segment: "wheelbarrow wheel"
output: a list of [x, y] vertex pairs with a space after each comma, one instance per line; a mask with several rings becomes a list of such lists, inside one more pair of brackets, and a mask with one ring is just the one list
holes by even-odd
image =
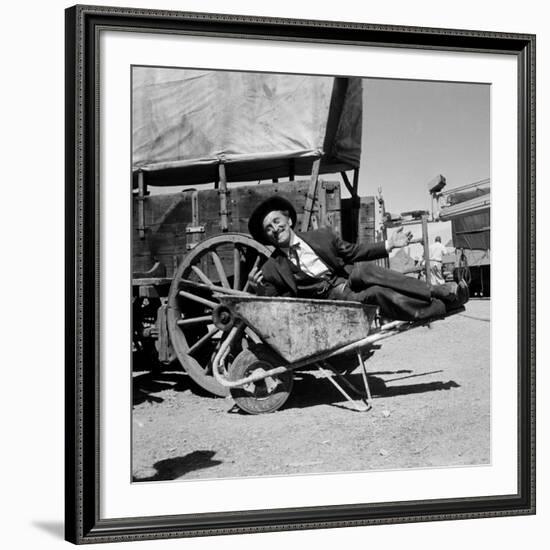
[[[231, 388], [231, 395], [239, 408], [248, 413], [252, 414], [271, 413], [282, 407], [287, 400], [292, 390], [293, 384], [293, 374], [291, 370], [276, 376], [270, 376], [264, 379], [247, 384], [243, 387]], [[257, 372], [265, 372], [280, 365], [281, 361], [270, 349], [263, 345], [258, 345], [242, 351], [235, 359], [229, 369], [229, 379], [233, 381], [245, 378]]]
[[[209, 393], [219, 396], [229, 396], [229, 390], [217, 382], [213, 375], [212, 366], [214, 357], [227, 333], [213, 324], [212, 313], [219, 303], [213, 291], [204, 287], [211, 285], [236, 290], [248, 290], [247, 276], [253, 267], [261, 265], [269, 255], [269, 250], [245, 234], [227, 233], [204, 240], [188, 253], [176, 270], [169, 292], [166, 312], [169, 337], [176, 356], [183, 368], [196, 384]], [[242, 339], [236, 342], [226, 360], [226, 364], [230, 363], [238, 353], [252, 343], [252, 335], [249, 329], [243, 335]]]

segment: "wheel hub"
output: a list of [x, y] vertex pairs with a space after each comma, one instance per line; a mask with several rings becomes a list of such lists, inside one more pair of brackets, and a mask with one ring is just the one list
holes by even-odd
[[[269, 376], [257, 381], [248, 383], [242, 388], [256, 398], [265, 398], [272, 394], [276, 389], [280, 382], [279, 380], [271, 376]], [[247, 374], [247, 376], [256, 375], [263, 375], [268, 371], [262, 367], [257, 367], [250, 370]]]

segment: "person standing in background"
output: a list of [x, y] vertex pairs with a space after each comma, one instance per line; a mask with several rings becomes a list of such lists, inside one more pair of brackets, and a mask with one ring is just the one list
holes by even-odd
[[429, 247], [430, 269], [430, 282], [432, 285], [445, 283], [442, 270], [442, 257], [450, 252], [446, 247], [442, 245], [440, 236], [436, 236], [434, 243]]

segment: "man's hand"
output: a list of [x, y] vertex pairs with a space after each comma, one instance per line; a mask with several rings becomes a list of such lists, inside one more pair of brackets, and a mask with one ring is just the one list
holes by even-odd
[[263, 273], [259, 267], [254, 267], [250, 272], [248, 276], [249, 288], [255, 292], [257, 290], [258, 286], [262, 284], [263, 280]]
[[413, 237], [412, 232], [408, 231], [408, 232], [404, 234], [403, 227], [399, 227], [399, 229], [392, 234], [387, 241], [387, 251], [389, 252], [395, 248], [401, 248], [408, 245]]

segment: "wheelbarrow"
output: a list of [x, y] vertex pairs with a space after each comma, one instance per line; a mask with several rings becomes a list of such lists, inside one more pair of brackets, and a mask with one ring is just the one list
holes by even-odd
[[[372, 397], [368, 383], [367, 370], [361, 352], [377, 341], [394, 335], [415, 325], [406, 321], [395, 321], [377, 326], [375, 322], [377, 307], [362, 304], [358, 302], [293, 298], [260, 297], [249, 295], [229, 295], [220, 293], [217, 297], [221, 304], [214, 309], [212, 317], [215, 325], [227, 334], [213, 360], [213, 375], [221, 385], [228, 387], [237, 406], [247, 413], [254, 414], [273, 412], [279, 409], [288, 399], [293, 387], [293, 373], [298, 369], [314, 367], [341, 392], [356, 411], [368, 411], [372, 406]], [[327, 362], [332, 358], [355, 352], [362, 376], [364, 390], [358, 388], [346, 379], [344, 375]], [[238, 347], [244, 330], [255, 335], [254, 344], [244, 349]], [[353, 399], [345, 389], [357, 395], [359, 399]]]

